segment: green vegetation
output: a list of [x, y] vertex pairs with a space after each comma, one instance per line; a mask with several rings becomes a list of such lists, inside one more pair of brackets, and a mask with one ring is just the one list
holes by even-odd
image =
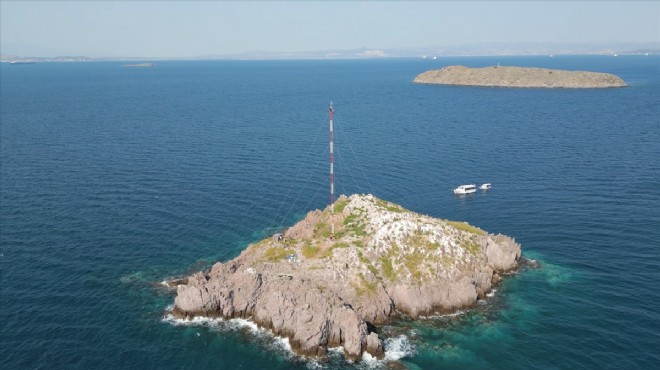
[[349, 244], [345, 242], [338, 242], [333, 245], [333, 248], [345, 248], [349, 247]]
[[411, 253], [405, 254], [403, 257], [403, 262], [405, 267], [406, 267], [413, 277], [413, 278], [419, 282], [421, 282], [422, 277], [422, 273], [420, 269], [424, 262], [426, 255], [416, 250]]
[[386, 256], [381, 256], [379, 260], [380, 260], [382, 266], [383, 274], [389, 281], [394, 282], [396, 278], [396, 273], [394, 270], [390, 257]]
[[335, 214], [336, 213], [342, 213], [345, 207], [349, 202], [349, 199], [345, 199], [335, 202], [334, 207]]
[[360, 280], [360, 283], [351, 282], [351, 284], [356, 291], [358, 296], [368, 295], [372, 295], [376, 293], [377, 287], [378, 286], [376, 282], [370, 282], [365, 279], [364, 275], [360, 273], [358, 276]]
[[392, 203], [382, 200], [377, 200], [376, 204], [381, 207], [391, 212], [394, 212], [399, 213], [404, 211], [405, 210], [401, 207]]
[[269, 248], [265, 251], [264, 256], [268, 261], [275, 262], [283, 259], [288, 255], [294, 253], [294, 251], [290, 249], [286, 249], [282, 247], [278, 246], [277, 246]]
[[304, 257], [309, 258], [314, 258], [319, 253], [320, 249], [317, 245], [313, 244], [310, 240], [305, 240], [303, 245], [302, 248], [302, 253]]
[[443, 254], [443, 255], [441, 258], [441, 262], [443, 266], [443, 267], [447, 268], [454, 264], [455, 262], [455, 258], [447, 254]]
[[331, 247], [323, 249], [317, 256], [319, 258], [326, 258], [331, 256], [332, 255], [332, 251], [336, 247], [332, 246]]
[[330, 225], [329, 225], [325, 222], [319, 222], [314, 226], [313, 235], [314, 239], [319, 238], [326, 239], [330, 238], [331, 234]]
[[428, 250], [432, 251], [437, 250], [440, 246], [440, 244], [436, 242], [430, 242], [428, 236], [424, 233], [422, 231], [416, 230], [413, 235], [408, 238], [407, 243], [411, 246], [419, 248], [424, 250]]
[[364, 257], [361, 251], [358, 250], [357, 253], [358, 259], [361, 263], [366, 264], [370, 263], [369, 262], [369, 260]]
[[269, 244], [270, 240], [269, 238], [265, 238], [258, 242], [253, 244], [254, 247], [256, 248], [260, 248], [265, 246]]
[[382, 281], [382, 277], [381, 279], [378, 269], [370, 262], [370, 260], [365, 257], [364, 256], [361, 251], [357, 250], [358, 259], [359, 261], [364, 264], [367, 268], [378, 280]]
[[366, 236], [367, 234], [365, 230], [365, 218], [366, 210], [358, 208], [352, 211], [343, 221], [343, 225], [346, 231], [349, 235], [362, 236]]
[[471, 241], [465, 241], [461, 243], [461, 247], [466, 250], [471, 254], [475, 256], [479, 254], [480, 248], [478, 244], [473, 241], [469, 240]]
[[484, 231], [465, 222], [451, 221], [445, 221], [450, 225], [459, 230], [479, 235], [484, 235], [485, 233]]
[[285, 237], [283, 240], [283, 244], [288, 248], [296, 246], [298, 242], [294, 239]]

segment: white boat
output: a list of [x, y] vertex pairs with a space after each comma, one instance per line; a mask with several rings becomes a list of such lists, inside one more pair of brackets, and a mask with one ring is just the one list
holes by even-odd
[[479, 188], [482, 190], [487, 190], [491, 188], [491, 184], [489, 183], [486, 183], [482, 184]]
[[454, 194], [460, 194], [458, 195], [464, 194], [468, 194], [475, 193], [477, 189], [476, 185], [474, 184], [470, 184], [468, 185], [462, 185], [458, 187], [453, 190]]

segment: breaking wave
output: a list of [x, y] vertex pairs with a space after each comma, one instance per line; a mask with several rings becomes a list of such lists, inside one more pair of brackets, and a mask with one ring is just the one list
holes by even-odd
[[416, 349], [407, 336], [403, 334], [392, 338], [388, 338], [384, 340], [385, 354], [385, 360], [388, 361], [398, 360], [408, 356], [412, 356], [416, 353]]
[[253, 322], [249, 320], [238, 318], [226, 320], [222, 318], [212, 318], [200, 316], [196, 316], [189, 320], [185, 319], [176, 318], [171, 312], [174, 306], [171, 305], [166, 308], [167, 313], [162, 319], [163, 322], [176, 326], [199, 326], [208, 327], [221, 332], [237, 332], [246, 331], [257, 338], [257, 342], [262, 344], [267, 349], [283, 354], [285, 358], [292, 358], [295, 354], [292, 349], [288, 338], [275, 335], [272, 331], [262, 328]]

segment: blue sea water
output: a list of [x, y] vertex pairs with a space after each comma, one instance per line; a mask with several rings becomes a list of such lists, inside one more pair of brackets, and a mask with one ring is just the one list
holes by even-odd
[[[660, 364], [660, 99], [660, 60], [657, 56], [505, 57], [338, 61], [250, 61], [158, 62], [154, 68], [124, 68], [118, 62], [0, 65], [0, 220], [1, 318], [0, 357], [6, 369], [221, 368], [343, 368], [399, 365], [412, 369], [464, 368], [539, 369], [659, 368]], [[416, 322], [399, 321], [378, 329], [386, 339], [393, 362], [349, 364], [336, 355], [325, 361], [303, 361], [290, 355], [281, 341], [237, 323], [197, 326], [174, 325], [163, 320], [174, 295], [159, 283], [168, 277], [181, 276], [237, 256], [247, 245], [301, 218], [306, 212], [328, 203], [327, 106], [331, 98], [335, 104], [337, 188], [339, 193], [369, 193], [431, 216], [467, 221], [489, 231], [511, 235], [522, 244], [525, 257], [538, 260], [542, 266], [505, 279], [493, 295], [473, 309], [452, 316], [432, 317]], [[619, 89], [591, 90], [504, 89], [417, 85], [410, 82], [419, 72], [448, 65], [484, 66], [497, 64], [614, 72], [631, 86]], [[451, 188], [470, 182], [492, 182], [493, 189], [466, 197], [454, 197]]]

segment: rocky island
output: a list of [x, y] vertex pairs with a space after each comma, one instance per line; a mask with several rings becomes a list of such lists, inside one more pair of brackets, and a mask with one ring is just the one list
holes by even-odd
[[473, 86], [492, 87], [539, 88], [601, 88], [622, 87], [626, 86], [625, 82], [619, 77], [612, 74], [581, 71], [572, 71], [537, 68], [529, 68], [505, 66], [495, 66], [480, 68], [470, 68], [462, 66], [448, 66], [438, 70], [431, 70], [420, 74], [414, 79], [415, 83]]
[[[511, 237], [490, 234], [466, 223], [439, 219], [416, 213], [370, 195], [341, 196], [334, 204], [334, 217], [329, 208], [309, 212], [304, 219], [283, 232], [251, 245], [233, 260], [213, 265], [211, 269], [170, 283], [177, 288], [172, 316], [182, 319], [191, 319], [196, 316], [248, 319], [278, 335], [288, 338], [294, 351], [300, 355], [323, 356], [329, 348], [341, 346], [347, 359], [358, 360], [365, 352], [382, 359], [384, 352], [383, 343], [377, 332], [377, 326], [401, 314], [413, 318], [441, 313], [448, 313], [473, 304], [484, 297], [503, 274], [517, 267], [521, 256], [521, 247]], [[331, 221], [336, 225], [335, 239], [331, 240]]]

